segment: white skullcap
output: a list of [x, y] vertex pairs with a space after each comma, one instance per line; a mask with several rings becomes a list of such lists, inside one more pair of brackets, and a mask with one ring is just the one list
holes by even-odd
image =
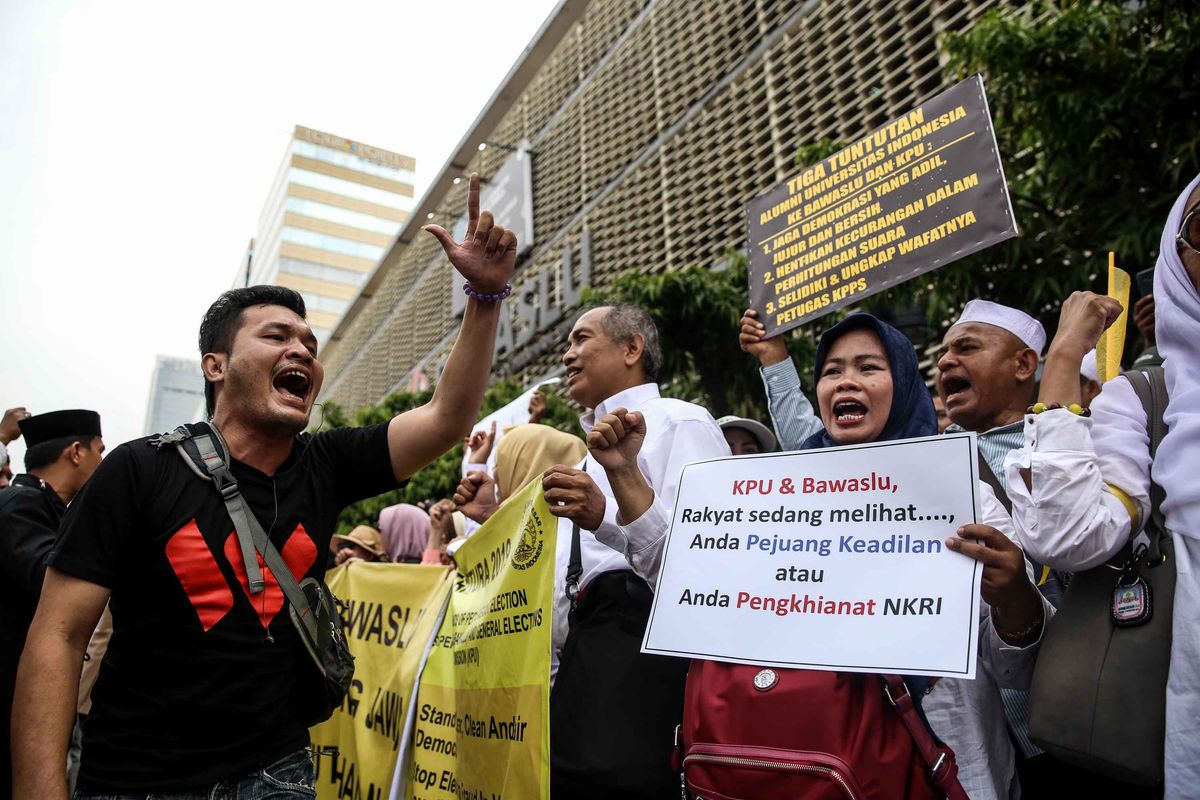
[[1101, 382], [1099, 378], [1097, 362], [1097, 353], [1094, 348], [1083, 357], [1080, 368], [1080, 375], [1090, 380], [1099, 383]]
[[1040, 355], [1046, 343], [1046, 333], [1041, 323], [1023, 311], [993, 302], [975, 298], [967, 303], [955, 325], [971, 322], [985, 323], [1008, 331]]

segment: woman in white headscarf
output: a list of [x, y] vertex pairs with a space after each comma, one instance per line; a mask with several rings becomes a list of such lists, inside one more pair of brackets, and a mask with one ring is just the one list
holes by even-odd
[[[1177, 576], [1173, 615], [1173, 638], [1167, 692], [1167, 724], [1165, 750], [1165, 796], [1170, 800], [1200, 797], [1200, 478], [1200, 262], [1200, 175], [1177, 198], [1164, 229], [1155, 274], [1156, 333], [1170, 399], [1164, 417], [1169, 430], [1151, 461], [1144, 408], [1125, 379], [1110, 380], [1093, 403], [1091, 420], [1062, 407], [1026, 417], [1026, 447], [1010, 454], [1005, 465], [1018, 540], [1032, 558], [1056, 568], [1077, 571], [1102, 565], [1121, 549], [1151, 511], [1150, 493], [1151, 477], [1166, 491], [1162, 509], [1175, 549]], [[1080, 403], [1079, 362], [1121, 311], [1114, 299], [1078, 291], [1064, 303], [1058, 332], [1048, 351], [1039, 400], [1048, 405]]]

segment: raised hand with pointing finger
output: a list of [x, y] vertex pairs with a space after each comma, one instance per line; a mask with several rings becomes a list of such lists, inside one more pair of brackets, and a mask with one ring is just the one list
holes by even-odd
[[491, 211], [480, 212], [480, 180], [477, 173], [471, 173], [468, 196], [468, 223], [462, 242], [456, 243], [444, 228], [435, 224], [425, 225], [423, 229], [438, 239], [452, 264], [468, 282], [470, 290], [480, 295], [496, 295], [504, 293], [508, 282], [513, 272], [517, 250], [517, 238], [514, 232], [496, 224]]

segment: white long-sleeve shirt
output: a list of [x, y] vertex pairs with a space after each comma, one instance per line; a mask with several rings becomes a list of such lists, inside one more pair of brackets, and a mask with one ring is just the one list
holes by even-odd
[[[1092, 418], [1084, 418], [1061, 408], [1025, 417], [1026, 446], [1007, 455], [1005, 469], [1017, 540], [1033, 559], [1058, 569], [1079, 571], [1100, 565], [1116, 554], [1129, 539], [1134, 521], [1123, 500], [1107, 487], [1111, 484], [1127, 496], [1135, 508], [1137, 520], [1144, 520], [1150, 511], [1150, 480], [1151, 464], [1145, 412], [1130, 383], [1122, 377], [1108, 382], [1091, 406]], [[1030, 469], [1031, 488], [1027, 487], [1019, 472]]]
[[[638, 525], [623, 527], [617, 524], [617, 508], [605, 470], [591, 458], [585, 458], [578, 468], [586, 471], [606, 498], [604, 520], [595, 532], [581, 531], [582, 590], [596, 576], [604, 572], [631, 568], [653, 586], [656, 580], [671, 509], [674, 505], [682, 466], [691, 462], [730, 455], [730, 450], [719, 427], [709, 412], [697, 405], [661, 396], [656, 384], [646, 383], [627, 389], [600, 403], [593, 412], [580, 418], [584, 431], [590, 431], [596, 419], [621, 407], [644, 414], [647, 431], [638, 459], [639, 468], [654, 492], [654, 505], [666, 511], [660, 521], [651, 523], [643, 513]], [[565, 579], [569, 563], [573, 524], [562, 517], [559, 521], [556, 554], [552, 640], [552, 679], [557, 673], [558, 655], [567, 640], [569, 603], [565, 589]]]
[[[980, 601], [979, 658], [975, 680], [941, 679], [924, 698], [923, 708], [934, 732], [954, 750], [959, 770], [959, 778], [968, 796], [974, 800], [1001, 800], [1021, 797], [1015, 771], [1015, 754], [1008, 731], [1000, 688], [1028, 690], [1041, 640], [1022, 648], [1006, 644], [998, 635], [991, 621], [990, 605]], [[1011, 539], [1015, 536], [1012, 521], [987, 484], [980, 482], [982, 523], [1000, 530]], [[1046, 622], [1054, 615], [1054, 607], [1039, 593]], [[1026, 559], [1025, 566], [1031, 584], [1036, 583], [1032, 568]]]

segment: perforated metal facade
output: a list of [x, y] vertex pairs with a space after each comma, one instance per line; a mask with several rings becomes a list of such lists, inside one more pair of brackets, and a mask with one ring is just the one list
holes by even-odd
[[[793, 173], [796, 148], [823, 138], [848, 139], [880, 125], [948, 85], [937, 40], [945, 31], [964, 29], [994, 1], [862, 0], [599, 0], [565, 1], [535, 41], [525, 64], [517, 66], [429, 193], [324, 352], [327, 398], [353, 409], [407, 386], [414, 368], [436, 378], [459, 323], [450, 313], [451, 269], [434, 240], [415, 231], [430, 213], [442, 224], [463, 212], [465, 192], [450, 179], [474, 169], [486, 178], [509, 156], [505, 148], [474, 149], [477, 141], [532, 142], [535, 246], [518, 265], [517, 285], [536, 288], [538, 272], [549, 271], [553, 299], [561, 301], [559, 266], [565, 246], [572, 248], [574, 275], [579, 276], [581, 231], [588, 230], [592, 286], [602, 286], [625, 270], [661, 271], [722, 261], [726, 250], [744, 246], [746, 200]], [[558, 324], [538, 327], [531, 341], [499, 359], [495, 372], [531, 380], [555, 372], [570, 312]]]

